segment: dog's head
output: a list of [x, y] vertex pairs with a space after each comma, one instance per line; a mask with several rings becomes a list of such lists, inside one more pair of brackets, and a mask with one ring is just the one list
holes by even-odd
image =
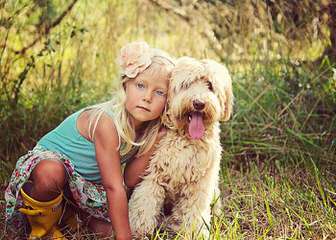
[[207, 129], [211, 127], [216, 122], [221, 120], [226, 121], [230, 118], [232, 111], [233, 98], [231, 78], [226, 68], [222, 65], [212, 60], [204, 60], [200, 61], [189, 57], [181, 57], [177, 62], [172, 73], [167, 102], [168, 109], [162, 119], [163, 122], [166, 126], [175, 128], [188, 134], [191, 139], [201, 139], [204, 135]]

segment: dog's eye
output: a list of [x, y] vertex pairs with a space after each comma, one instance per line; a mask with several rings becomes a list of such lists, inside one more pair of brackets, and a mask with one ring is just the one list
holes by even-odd
[[213, 86], [211, 82], [209, 81], [207, 81], [207, 85], [209, 90], [213, 92]]

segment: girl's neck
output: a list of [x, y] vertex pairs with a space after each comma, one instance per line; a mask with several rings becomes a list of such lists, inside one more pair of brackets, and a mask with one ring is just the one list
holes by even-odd
[[143, 128], [144, 124], [145, 123], [140, 121], [133, 119], [135, 118], [131, 118], [131, 120], [134, 130], [137, 132]]
[[146, 127], [148, 122], [143, 122], [135, 119], [131, 116], [129, 114], [131, 124], [133, 127], [136, 135], [136, 139], [138, 139], [143, 133]]
[[128, 121], [132, 124], [131, 125], [136, 132], [139, 130], [137, 129], [141, 129], [144, 122], [137, 120], [126, 110], [128, 119], [130, 120]]
[[143, 130], [144, 123], [142, 122], [137, 122], [139, 123], [134, 123], [134, 125], [133, 125], [136, 132], [141, 131], [142, 128]]
[[141, 137], [144, 133], [145, 130], [147, 126], [147, 123], [145, 122], [141, 122], [141, 124], [136, 127], [134, 127], [135, 132], [136, 136], [136, 139], [142, 138]]

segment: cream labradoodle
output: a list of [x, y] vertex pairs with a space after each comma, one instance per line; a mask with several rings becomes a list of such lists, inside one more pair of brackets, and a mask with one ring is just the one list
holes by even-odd
[[[141, 237], [152, 232], [159, 224], [163, 223], [164, 227], [174, 232], [183, 231], [190, 232], [199, 231], [204, 235], [209, 235], [206, 226], [210, 224], [211, 212], [210, 205], [212, 200], [219, 195], [218, 183], [222, 148], [220, 142], [220, 126], [219, 121], [227, 121], [232, 113], [233, 95], [230, 75], [224, 66], [212, 60], [204, 60], [200, 61], [189, 57], [181, 57], [177, 62], [172, 74], [170, 88], [168, 94], [168, 108], [163, 120], [168, 130], [166, 136], [159, 142], [158, 149], [151, 160], [147, 173], [142, 182], [137, 186], [132, 195], [129, 204], [129, 214], [132, 231], [137, 237]], [[172, 203], [171, 215], [164, 216], [162, 209], [166, 202]]]

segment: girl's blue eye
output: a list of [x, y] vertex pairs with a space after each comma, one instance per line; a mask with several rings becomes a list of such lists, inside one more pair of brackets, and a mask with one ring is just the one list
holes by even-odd
[[154, 93], [156, 93], [156, 95], [161, 96], [165, 96], [166, 94], [164, 91], [158, 90]]
[[142, 89], [146, 86], [142, 83], [136, 83], [136, 87], [140, 89]]

